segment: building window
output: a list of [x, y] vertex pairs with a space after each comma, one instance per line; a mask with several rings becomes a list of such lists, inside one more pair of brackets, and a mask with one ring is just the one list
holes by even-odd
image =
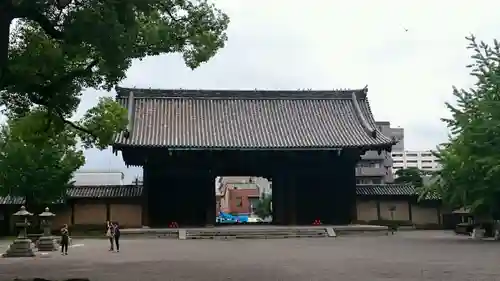
[[403, 155], [399, 153], [394, 153], [393, 152], [392, 157], [402, 157]]
[[421, 156], [424, 157], [432, 157], [433, 155], [429, 153], [422, 153]]
[[433, 169], [433, 167], [431, 166], [422, 166], [422, 169]]
[[418, 163], [418, 161], [416, 160], [408, 160], [405, 162], [410, 163]]
[[239, 197], [236, 197], [236, 206], [238, 207], [242, 207], [243, 203], [243, 201], [241, 196], [237, 196]]
[[420, 162], [425, 163], [431, 163], [434, 161], [430, 160], [423, 160]]
[[377, 162], [361, 162], [357, 164], [357, 167], [362, 168], [379, 168], [381, 167], [381, 163]]
[[417, 157], [418, 155], [413, 153], [409, 153], [405, 155], [408, 157]]
[[401, 160], [393, 160], [394, 165], [395, 164], [399, 163], [403, 163], [403, 161]]
[[358, 184], [371, 184], [371, 180], [367, 179], [357, 179], [356, 182]]

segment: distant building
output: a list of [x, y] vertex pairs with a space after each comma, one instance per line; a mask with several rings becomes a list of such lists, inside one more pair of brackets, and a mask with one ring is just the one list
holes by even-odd
[[259, 202], [262, 188], [256, 183], [256, 177], [221, 177], [217, 179], [218, 185], [218, 193], [220, 197], [220, 210], [227, 213], [246, 214], [250, 214], [254, 212]]
[[434, 156], [433, 151], [429, 150], [422, 151], [392, 151], [393, 165], [393, 173], [400, 169], [404, 169], [413, 167], [419, 169], [423, 171], [430, 171], [428, 172], [436, 171], [440, 169], [440, 165], [438, 161], [437, 157]]
[[[393, 180], [393, 171], [392, 173], [393, 160], [390, 153], [386, 151], [367, 151], [361, 158], [356, 167], [356, 178], [357, 184], [378, 184], [391, 183]], [[398, 141], [392, 148], [394, 150], [399, 150], [404, 149], [404, 130], [401, 128], [390, 128], [390, 122], [385, 121], [381, 121], [376, 123], [379, 131], [383, 134]]]
[[404, 139], [404, 128], [396, 127], [398, 128], [389, 128], [390, 133], [388, 135], [395, 138], [395, 139], [399, 141], [394, 145], [392, 147], [392, 152], [404, 151], [405, 150]]
[[215, 181], [216, 194], [218, 193], [220, 194], [224, 184], [229, 183], [237, 184], [238, 183], [242, 184], [251, 183], [255, 184], [258, 189], [258, 192], [261, 196], [262, 194], [271, 195], [272, 193], [272, 182], [265, 178], [261, 177], [241, 177], [243, 176], [236, 177], [217, 177]]
[[124, 173], [120, 171], [93, 170], [81, 170], [74, 173], [73, 180], [75, 186], [93, 186], [114, 185], [124, 185]]

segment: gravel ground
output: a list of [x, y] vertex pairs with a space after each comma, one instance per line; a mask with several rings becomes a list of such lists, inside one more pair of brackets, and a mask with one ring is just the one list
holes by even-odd
[[132, 239], [123, 241], [122, 251], [118, 253], [107, 252], [107, 244], [105, 240], [82, 240], [73, 242], [75, 247], [71, 248], [69, 256], [62, 256], [56, 253], [29, 259], [0, 259], [0, 280], [12, 280], [16, 278], [43, 277], [59, 280], [71, 277], [87, 277], [93, 280], [131, 280], [135, 281], [150, 280], [201, 280], [205, 281], [218, 280], [264, 281], [269, 280], [311, 281], [316, 280], [353, 280], [366, 281], [389, 280], [407, 281], [412, 280], [445, 280], [450, 281], [473, 280], [500, 280], [500, 243], [493, 241], [477, 241], [447, 233], [438, 231], [409, 231], [386, 237], [351, 237], [304, 239], [267, 240], [244, 240], [212, 241], [202, 240]]

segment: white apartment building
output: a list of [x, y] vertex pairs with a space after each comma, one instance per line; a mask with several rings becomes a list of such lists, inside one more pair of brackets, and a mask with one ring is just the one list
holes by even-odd
[[77, 186], [87, 186], [108, 185], [123, 185], [124, 173], [120, 171], [98, 170], [79, 170], [74, 173], [73, 177], [74, 185]]
[[393, 160], [392, 171], [394, 173], [398, 170], [403, 168], [407, 168], [414, 167], [424, 171], [434, 171], [439, 170], [440, 166], [436, 158], [430, 150], [422, 151], [408, 151], [393, 151], [391, 154]]

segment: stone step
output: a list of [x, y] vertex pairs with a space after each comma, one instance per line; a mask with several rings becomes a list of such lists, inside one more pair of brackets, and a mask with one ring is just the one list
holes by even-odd
[[334, 237], [346, 235], [388, 235], [388, 228], [385, 226], [361, 225], [353, 225], [331, 226], [325, 225], [323, 226], [260, 226], [250, 227], [246, 226], [222, 227], [190, 228], [174, 228], [156, 229], [152, 228], [130, 229], [126, 229], [122, 230], [122, 234], [131, 237], [159, 238], [184, 240], [189, 239], [260, 239], [314, 237]]
[[187, 230], [185, 239], [273, 239], [296, 238], [305, 238], [328, 237], [327, 229], [306, 229], [284, 230], [280, 229], [272, 230], [247, 230], [243, 231], [229, 230]]

